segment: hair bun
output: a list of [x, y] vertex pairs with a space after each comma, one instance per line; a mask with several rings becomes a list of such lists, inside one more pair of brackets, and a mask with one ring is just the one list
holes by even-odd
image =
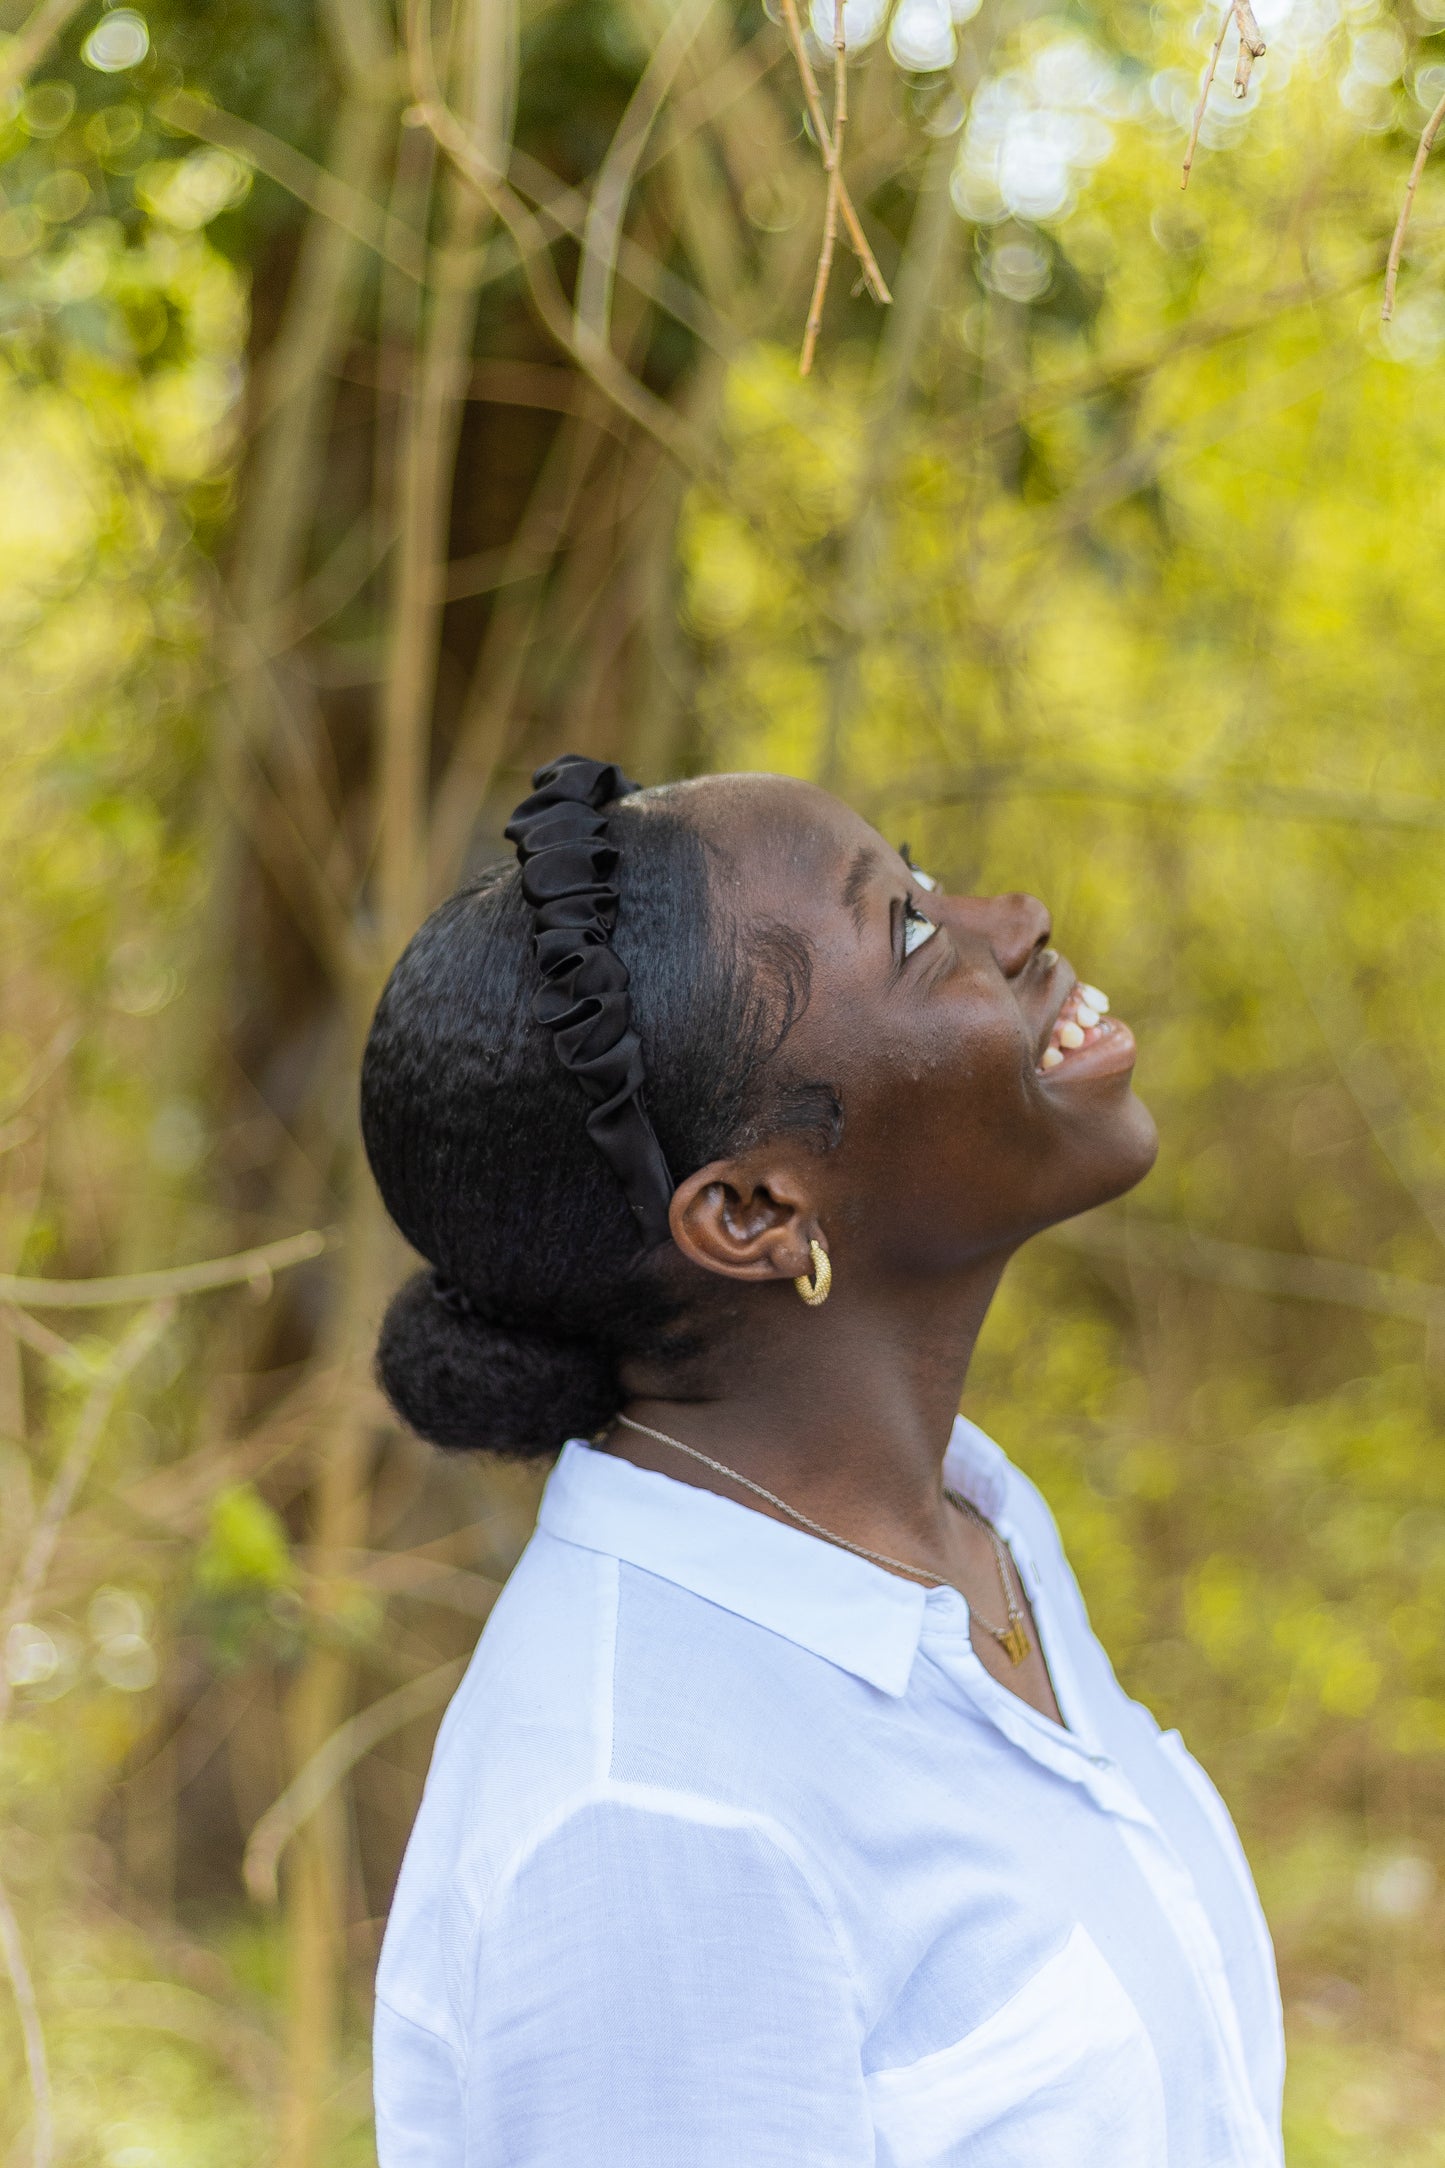
[[613, 1418], [622, 1402], [614, 1359], [600, 1344], [489, 1322], [451, 1285], [428, 1271], [416, 1274], [401, 1287], [387, 1310], [377, 1348], [376, 1373], [384, 1394], [401, 1419], [424, 1438], [444, 1448], [529, 1457], [556, 1451], [569, 1436], [591, 1436]]

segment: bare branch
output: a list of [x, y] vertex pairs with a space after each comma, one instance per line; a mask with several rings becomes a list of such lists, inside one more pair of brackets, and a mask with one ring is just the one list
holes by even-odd
[[216, 147], [234, 152], [318, 215], [336, 225], [408, 278], [421, 283], [426, 273], [426, 247], [423, 239], [331, 171], [255, 124], [232, 115], [184, 91], [174, 91], [157, 108], [165, 122]]
[[1093, 1213], [1050, 1230], [1046, 1240], [1088, 1253], [1125, 1259], [1132, 1254], [1181, 1273], [1264, 1294], [1355, 1309], [1365, 1313], [1411, 1319], [1428, 1325], [1445, 1317], [1445, 1283], [1433, 1283], [1317, 1255], [1281, 1252], [1207, 1236], [1187, 1227], [1106, 1212]]
[[[619, 237], [616, 262], [617, 276], [684, 326], [719, 356], [730, 357], [739, 344], [738, 336], [698, 290], [661, 263], [628, 234]], [[588, 204], [582, 190], [565, 186], [548, 168], [515, 146], [509, 164], [509, 181], [525, 197], [529, 197], [547, 241], [564, 232], [580, 240], [585, 228]], [[495, 275], [511, 272], [512, 261], [509, 253]]]
[[1342, 340], [1281, 371], [1267, 386], [1222, 401], [1202, 415], [1190, 430], [1163, 428], [1137, 442], [1121, 456], [1056, 499], [1040, 530], [1035, 547], [1051, 544], [1100, 515], [1107, 508], [1140, 490], [1148, 481], [1240, 431], [1257, 428], [1266, 415], [1280, 411], [1340, 382], [1364, 366], [1365, 355], [1357, 340]]
[[1242, 42], [1253, 59], [1263, 57], [1267, 48], [1252, 7], [1251, 0], [1235, 0], [1235, 15]]
[[824, 157], [828, 176], [823, 235], [799, 364], [800, 375], [807, 377], [811, 372], [831, 272], [839, 217], [841, 168], [847, 118], [847, 87], [844, 0], [834, 0], [834, 109], [832, 137]]
[[[795, 0], [781, 0], [784, 21], [802, 84], [810, 118], [826, 165], [832, 149], [832, 136], [823, 110], [820, 92], [807, 48]], [[858, 257], [865, 281], [872, 296], [881, 305], [890, 304], [892, 297], [871, 249], [840, 171], [838, 177], [838, 205], [852, 245]]]
[[671, 108], [669, 138], [646, 147], [638, 166], [639, 175], [646, 174], [667, 157], [670, 149], [694, 133], [715, 127], [737, 104], [749, 97], [783, 57], [774, 36], [774, 24], [767, 20], [745, 46], [733, 49], [723, 65], [704, 69], [690, 87], [679, 92]]
[[1153, 372], [1173, 356], [1242, 337], [1298, 308], [1312, 308], [1373, 281], [1379, 261], [1374, 250], [1359, 256], [1339, 278], [1326, 282], [1305, 279], [1264, 292], [1257, 304], [1201, 316], [1077, 370], [1003, 393], [980, 405], [970, 423], [970, 434], [981, 440], [1014, 429], [1020, 420], [1054, 411], [1090, 397], [1100, 390], [1121, 388]]
[[273, 1903], [277, 1900], [279, 1860], [286, 1846], [349, 1771], [383, 1740], [445, 1699], [459, 1680], [469, 1658], [457, 1658], [438, 1666], [376, 1701], [338, 1727], [315, 1752], [252, 1829], [243, 1860], [243, 1877], [249, 1894], [259, 1902]]
[[1191, 130], [1182, 169], [1181, 188], [1186, 190], [1207, 103], [1217, 69], [1225, 37], [1231, 21], [1235, 20], [1235, 0], [1228, 0], [1218, 35], [1205, 75], [1198, 102], [1194, 112]]
[[444, 100], [437, 79], [426, 16], [427, 0], [408, 0], [407, 38], [416, 99], [410, 117], [428, 129], [467, 180], [481, 193], [512, 240], [537, 314], [547, 330], [613, 401], [689, 470], [702, 462], [692, 434], [665, 403], [642, 386], [591, 331], [576, 329], [550, 257], [548, 239], [535, 218]]
[[[127, 1378], [151, 1350], [174, 1316], [173, 1300], [156, 1302], [127, 1329], [96, 1379], [82, 1407], [71, 1442], [31, 1530], [0, 1618], [0, 1649], [14, 1625], [28, 1618], [44, 1583], [65, 1520], [90, 1469], [112, 1409]], [[13, 1689], [7, 1672], [0, 1672], [0, 1724], [8, 1716]]]
[[601, 424], [592, 409], [605, 405], [584, 382], [585, 405], [558, 430], [509, 543], [499, 551], [492, 578], [511, 587], [525, 582], [531, 591], [511, 597], [493, 613], [473, 664], [470, 684], [449, 756], [433, 797], [431, 841], [433, 896], [439, 881], [451, 886], [466, 842], [502, 754], [529, 655], [534, 657], [540, 646], [537, 628], [543, 578], [572, 539], [578, 505], [596, 460]]
[[50, 1078], [60, 1069], [80, 1037], [80, 1026], [68, 1022], [57, 1030], [44, 1050], [36, 1057], [4, 1106], [6, 1118], [19, 1115]]
[[[1445, 1249], [1445, 1188], [1430, 1163], [1432, 1155], [1420, 1142], [1420, 1127], [1392, 1070], [1390, 1058], [1370, 1028], [1369, 1018], [1347, 976], [1322, 961], [1307, 916], [1283, 885], [1270, 895], [1280, 940], [1338, 1074], [1388, 1165], [1438, 1242]], [[1438, 1314], [1445, 1319], [1444, 1296]]]
[[1249, 0], [1235, 0], [1235, 17], [1240, 31], [1240, 44], [1233, 85], [1236, 98], [1243, 99], [1247, 94], [1254, 61], [1264, 55], [1266, 46]]
[[85, 4], [85, 0], [42, 0], [40, 4], [0, 53], [0, 102], [25, 81], [36, 65], [43, 59], [58, 36]]
[[[425, 324], [403, 413], [396, 472], [398, 543], [394, 554], [386, 667], [379, 713], [379, 790], [376, 802], [379, 916], [386, 962], [396, 957], [421, 913], [426, 849], [428, 775], [436, 678], [440, 655], [446, 557], [458, 442], [479, 298], [479, 282], [473, 279], [439, 282]], [[489, 200], [453, 171], [447, 175], [446, 210], [449, 239], [460, 246], [475, 240], [490, 211]]]
[[1442, 96], [1423, 130], [1410, 173], [1404, 198], [1393, 234], [1387, 261], [1381, 322], [1390, 322], [1394, 312], [1396, 286], [1406, 233], [1412, 212], [1415, 194], [1426, 163], [1445, 115], [1445, 96]]
[[612, 293], [623, 219], [641, 155], [652, 127], [713, 0], [683, 0], [669, 20], [630, 99], [596, 175], [587, 216], [575, 292], [574, 337], [589, 335], [610, 346]]
[[27, 1964], [21, 1932], [6, 1891], [0, 1882], [0, 1955], [10, 1981], [18, 2014], [32, 2104], [31, 2168], [50, 2168], [54, 2158], [54, 2124], [52, 2095], [45, 2044], [33, 1982]]
[[0, 1318], [11, 1332], [34, 1351], [75, 1377], [90, 1379], [94, 1374], [94, 1366], [63, 1337], [27, 1315], [26, 1311], [7, 1305], [0, 1305]]
[[273, 1274], [319, 1256], [335, 1239], [319, 1231], [311, 1230], [228, 1257], [209, 1260], [187, 1266], [115, 1277], [65, 1281], [0, 1275], [0, 1302], [42, 1309], [107, 1307], [174, 1298], [245, 1282], [261, 1294], [268, 1292]]
[[337, 64], [353, 84], [373, 79], [399, 62], [390, 33], [389, 13], [383, 0], [320, 0], [318, 15]]
[[[278, 785], [262, 760], [260, 748], [247, 737], [242, 746], [248, 773], [241, 780], [259, 788], [239, 789], [230, 809], [290, 907], [294, 920], [336, 982], [342, 987], [363, 977], [370, 960], [365, 943], [332, 877], [299, 823], [291, 793]], [[255, 666], [284, 725], [292, 721], [268, 657]], [[300, 807], [308, 793], [296, 795], [295, 806]]]

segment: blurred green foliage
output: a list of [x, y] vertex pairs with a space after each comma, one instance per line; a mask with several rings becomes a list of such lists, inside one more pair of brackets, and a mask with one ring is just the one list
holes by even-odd
[[[896, 78], [910, 158], [873, 177], [869, 221], [890, 238], [949, 188], [924, 309], [901, 287], [893, 323], [840, 290], [812, 381], [771, 332], [736, 341], [720, 377], [715, 470], [682, 503], [675, 562], [693, 732], [683, 759], [825, 776], [950, 885], [1030, 887], [1054, 907], [1060, 944], [1136, 1026], [1164, 1153], [1137, 1201], [1019, 1261], [985, 1337], [968, 1406], [1043, 1483], [1120, 1676], [1210, 1763], [1240, 1821], [1279, 1941], [1291, 2030], [1293, 2168], [1445, 2162], [1445, 1303], [1445, 1159], [1437, 1120], [1445, 967], [1440, 928], [1442, 455], [1439, 185], [1426, 175], [1395, 327], [1377, 328], [1380, 249], [1445, 53], [1433, 13], [1302, 0], [1265, 21], [1273, 49], [1242, 108], [1217, 95], [1187, 197], [1176, 173], [1209, 25], [1182, 8], [1082, 8], [965, 29], [967, 69], [900, 71], [879, 41], [857, 62], [861, 111]], [[237, 156], [178, 136], [162, 114], [182, 81], [320, 158], [333, 79], [303, 10], [157, 9], [144, 63], [107, 77], [77, 58], [89, 19], [0, 127], [0, 748], [0, 1146], [0, 1270], [89, 1272], [209, 1249], [231, 1223], [209, 1175], [216, 1117], [191, 1037], [206, 915], [226, 893], [213, 749], [229, 726], [234, 629], [220, 572], [265, 414], [247, 403], [248, 345], [294, 234], [284, 197]], [[395, 1654], [374, 1589], [344, 1585], [315, 1610], [289, 1492], [264, 1451], [228, 1458], [230, 1369], [245, 1335], [223, 1317], [213, 1344], [187, 1326], [140, 1374], [106, 1436], [97, 1512], [81, 1519], [45, 1608], [6, 1649], [17, 1704], [0, 1737], [0, 1869], [33, 1944], [66, 2168], [218, 2168], [262, 2157], [278, 2075], [280, 1937], [243, 1908], [235, 1853], [288, 1774], [256, 1710], [317, 1642]], [[650, 41], [640, 15], [600, 3], [528, 15], [523, 101], [530, 142], [569, 176], [593, 171]], [[2, 1377], [0, 1560], [72, 1437], [86, 1380], [36, 1382], [30, 1347], [19, 1393]], [[336, 2159], [366, 2158], [361, 2006], [337, 2112]], [[21, 2042], [0, 2022], [0, 2146], [22, 2143]], [[818, 216], [789, 182], [741, 196], [758, 234]], [[374, 1867], [349, 1956], [363, 1979], [386, 1892]], [[384, 1763], [379, 1777], [392, 1857], [415, 1793]], [[482, 312], [513, 359], [515, 279]], [[693, 336], [670, 326], [652, 361], [669, 382]], [[485, 1517], [458, 1477], [452, 1524]], [[312, 966], [284, 951], [288, 996]]]
[[[684, 513], [685, 611], [705, 654], [706, 762], [825, 774], [950, 887], [1031, 889], [1052, 904], [1059, 944], [1140, 1033], [1140, 1089], [1161, 1121], [1161, 1163], [1101, 1250], [1045, 1243], [1016, 1265], [985, 1335], [967, 1405], [1039, 1479], [1055, 1507], [1096, 1623], [1127, 1684], [1201, 1751], [1240, 1818], [1274, 1920], [1292, 2020], [1291, 2160], [1445, 2159], [1445, 1984], [1436, 1955], [1445, 1914], [1445, 1311], [1438, 1296], [1445, 1188], [1438, 1101], [1445, 977], [1440, 915], [1445, 786], [1438, 581], [1445, 550], [1436, 347], [1378, 331], [1378, 293], [1352, 274], [1395, 179], [1352, 131], [1327, 52], [1307, 54], [1180, 205], [1157, 106], [1135, 106], [1069, 216], [1039, 232], [1015, 222], [954, 235], [959, 266], [923, 406], [899, 412], [880, 364], [855, 346], [802, 386], [790, 352], [755, 348], [729, 375], [727, 489], [696, 488]], [[1313, 1254], [1360, 1268], [1345, 1302], [1305, 1272], [1293, 1297], [1250, 1287], [1250, 1264]], [[1034, 68], [1076, 29], [1035, 23], [1019, 62]], [[1219, 1252], [1149, 1242], [1161, 1222], [1227, 1245]], [[1135, 353], [1151, 365], [1121, 383], [1099, 357]], [[1297, 198], [1301, 157], [1318, 178], [1306, 213]], [[1245, 336], [1207, 337], [1259, 309]], [[1179, 51], [1151, 31], [1156, 66]]]

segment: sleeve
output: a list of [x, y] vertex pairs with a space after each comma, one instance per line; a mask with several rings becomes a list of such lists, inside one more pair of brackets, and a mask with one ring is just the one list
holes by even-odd
[[861, 2026], [853, 1978], [827, 1914], [787, 1850], [755, 1823], [722, 1820], [702, 1804], [693, 1815], [607, 1801], [578, 1811], [538, 1846], [483, 1924], [467, 2044], [465, 2168], [789, 2168], [874, 2168], [875, 2149], [861, 2066]]
[[379, 2168], [460, 2168], [465, 2158], [463, 2099], [457, 2064], [445, 2040], [378, 1996], [374, 2012], [373, 2075], [376, 2143]]

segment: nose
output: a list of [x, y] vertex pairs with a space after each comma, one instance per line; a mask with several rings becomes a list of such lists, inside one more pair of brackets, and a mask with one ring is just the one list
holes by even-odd
[[1021, 973], [1033, 955], [1047, 944], [1053, 928], [1050, 911], [1039, 899], [1021, 891], [994, 896], [957, 899], [958, 906], [970, 928], [988, 940], [1002, 973], [1010, 979]]

